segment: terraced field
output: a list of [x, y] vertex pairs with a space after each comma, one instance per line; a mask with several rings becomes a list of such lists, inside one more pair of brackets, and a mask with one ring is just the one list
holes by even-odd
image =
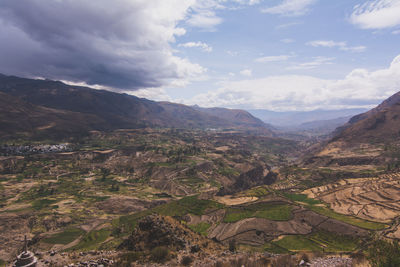
[[309, 189], [303, 192], [308, 195], [308, 197], [320, 200], [329, 204], [331, 209], [336, 212], [341, 214], [353, 216], [366, 220], [384, 223], [392, 223], [392, 229], [385, 232], [390, 237], [400, 238], [400, 231], [395, 219], [400, 216], [400, 173], [394, 173], [392, 174], [387, 174], [374, 178], [369, 178], [349, 179], [341, 180], [336, 183]]
[[377, 178], [370, 178], [350, 179], [342, 180], [336, 183], [318, 187], [304, 191], [309, 197], [318, 199], [328, 203], [333, 210], [339, 213], [356, 216], [365, 219], [380, 222], [390, 222], [395, 218], [400, 215], [400, 173], [392, 174], [383, 175]]
[[259, 246], [285, 235], [308, 235], [320, 231], [328, 231], [338, 235], [343, 235], [357, 237], [362, 237], [368, 235], [368, 231], [359, 227], [353, 226], [306, 209], [295, 206], [293, 209], [291, 218], [285, 221], [281, 220], [275, 220], [255, 217], [247, 218], [232, 223], [226, 222], [219, 223], [209, 231], [209, 237], [223, 242], [233, 239], [240, 243], [255, 246]]
[[[36, 240], [34, 246], [41, 251], [58, 250], [89, 250], [107, 246], [114, 248], [122, 241], [121, 236], [130, 233], [135, 225], [136, 218], [154, 212], [164, 215], [182, 217], [188, 214], [203, 214], [205, 209], [220, 209], [226, 204], [209, 200], [223, 188], [229, 188], [233, 185], [241, 185], [237, 180], [251, 180], [250, 184], [243, 184], [247, 189], [263, 183], [270, 170], [270, 165], [278, 165], [286, 161], [285, 153], [295, 153], [296, 142], [275, 138], [256, 136], [249, 138], [245, 133], [234, 133], [167, 129], [126, 130], [104, 133], [94, 133], [90, 136], [82, 138], [79, 143], [70, 143], [71, 151], [42, 153], [22, 150], [19, 142], [4, 143], [0, 139], [0, 240], [0, 259], [10, 261], [20, 248], [26, 234], [28, 238]], [[244, 198], [234, 203], [228, 198], [226, 205], [256, 201], [259, 194], [264, 195], [264, 191], [260, 189], [254, 197]], [[197, 232], [205, 234], [210, 226], [206, 222], [192, 227]], [[109, 223], [117, 221], [122, 215], [121, 224], [114, 228]], [[259, 217], [277, 216], [258, 212]], [[48, 144], [32, 143], [40, 147]], [[194, 195], [201, 195], [198, 200]]]

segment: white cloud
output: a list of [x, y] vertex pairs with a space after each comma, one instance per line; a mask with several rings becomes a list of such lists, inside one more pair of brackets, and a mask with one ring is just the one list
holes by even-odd
[[336, 47], [343, 51], [358, 52], [363, 52], [367, 49], [366, 48], [365, 46], [348, 46], [346, 42], [337, 42], [330, 40], [329, 41], [323, 40], [317, 40], [309, 42], [306, 44], [315, 47], [325, 47], [332, 48]]
[[317, 0], [282, 0], [284, 1], [280, 4], [272, 7], [265, 8], [261, 10], [263, 13], [276, 14], [286, 16], [300, 16], [306, 14], [309, 10], [311, 5], [317, 2]]
[[301, 22], [291, 22], [293, 23], [289, 23], [281, 24], [275, 27], [276, 30], [280, 30], [292, 27], [297, 25], [304, 24]]
[[354, 11], [350, 17], [351, 24], [352, 23], [363, 29], [379, 29], [388, 28], [400, 25], [400, 0], [372, 0], [374, 1], [369, 1], [363, 4], [357, 5], [354, 7]]
[[240, 70], [240, 74], [244, 76], [248, 76], [248, 77], [252, 76], [252, 70], [250, 69], [245, 69], [241, 71]]
[[215, 26], [221, 23], [223, 19], [217, 16], [216, 16], [215, 12], [209, 11], [208, 12], [204, 12], [196, 14], [195, 14], [187, 21], [190, 26], [201, 28], [210, 31], [216, 31]]
[[262, 0], [248, 0], [248, 4], [251, 5], [259, 4], [261, 1]]
[[400, 29], [398, 30], [396, 30], [392, 31], [392, 34], [396, 35], [400, 34]]
[[281, 42], [289, 44], [287, 43], [294, 43], [295, 41], [295, 40], [288, 38], [280, 40]]
[[123, 93], [125, 93], [136, 96], [142, 98], [150, 99], [156, 101], [169, 101], [169, 102], [173, 101], [170, 96], [166, 93], [165, 89], [161, 87], [157, 88], [145, 88], [141, 89], [131, 92], [127, 91]]
[[314, 57], [312, 61], [310, 61], [302, 63], [298, 63], [292, 66], [285, 68], [288, 70], [304, 70], [313, 69], [322, 65], [327, 65], [332, 64], [332, 61], [336, 58], [326, 57]]
[[264, 63], [269, 62], [273, 62], [286, 61], [290, 58], [294, 56], [291, 55], [281, 55], [277, 56], [268, 56], [262, 57], [255, 59], [255, 62]]
[[340, 42], [328, 41], [316, 40], [318, 41], [313, 41], [306, 43], [309, 45], [316, 47], [342, 47], [346, 46], [346, 42]]
[[355, 69], [342, 79], [336, 80], [330, 80], [301, 75], [270, 76], [260, 79], [250, 79], [238, 81], [227, 81], [222, 83], [219, 89], [195, 96], [190, 100], [186, 101], [187, 104], [197, 104], [208, 107], [217, 106], [251, 108], [261, 108], [275, 110], [302, 110], [325, 109], [353, 108], [358, 107], [372, 107], [393, 94], [400, 90], [400, 54], [392, 61], [391, 65], [387, 68], [374, 71], [369, 71], [365, 69]]
[[200, 28], [205, 31], [216, 31], [216, 26], [222, 23], [223, 19], [216, 14], [216, 10], [225, 9], [226, 7], [222, 4], [226, 1], [222, 0], [190, 0], [195, 2], [191, 7], [191, 12], [186, 22], [191, 26], [194, 27]]
[[367, 48], [366, 46], [355, 46], [351, 47], [346, 47], [340, 48], [341, 50], [353, 52], [365, 52]]
[[195, 47], [200, 48], [204, 51], [207, 52], [212, 52], [212, 47], [205, 43], [198, 41], [200, 42], [189, 42], [177, 45], [180, 47], [191, 48]]
[[255, 5], [260, 3], [262, 1], [260, 0], [235, 0], [233, 1], [243, 5]]
[[239, 53], [237, 51], [233, 51], [227, 50], [226, 53], [230, 56], [237, 56]]

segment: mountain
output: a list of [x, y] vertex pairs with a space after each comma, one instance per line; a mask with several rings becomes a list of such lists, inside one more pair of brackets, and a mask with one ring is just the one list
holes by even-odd
[[28, 136], [38, 138], [56, 138], [59, 136], [71, 136], [80, 135], [93, 129], [97, 129], [101, 130], [107, 127], [107, 122], [93, 115], [74, 112], [43, 107], [28, 103], [18, 98], [0, 92], [0, 136], [4, 138], [13, 137], [26, 137]]
[[319, 120], [307, 122], [303, 123], [298, 126], [298, 129], [305, 130], [325, 130], [330, 132], [341, 126], [342, 126], [348, 122], [352, 117], [351, 116], [347, 116], [345, 117], [341, 117], [333, 119], [325, 120]]
[[[333, 134], [331, 139], [323, 143], [315, 145], [312, 152], [311, 149], [305, 157], [304, 161], [307, 166], [331, 166], [344, 170], [359, 171], [358, 176], [362, 177], [370, 173], [374, 174], [380, 170], [400, 167], [400, 91], [384, 101], [374, 109], [351, 118], [348, 123], [341, 127], [337, 128]], [[370, 170], [369, 173], [365, 170]]]
[[276, 127], [276, 129], [284, 134], [294, 134], [311, 137], [326, 137], [332, 134], [337, 128], [342, 126], [346, 124], [352, 116], [346, 116], [348, 117], [343, 117], [327, 120], [321, 120], [306, 122], [299, 125], [290, 126], [282, 127]]
[[216, 116], [222, 119], [229, 121], [234, 122], [240, 125], [246, 126], [261, 127], [266, 127], [272, 128], [272, 126], [268, 125], [258, 118], [257, 118], [250, 113], [244, 110], [237, 109], [217, 108], [219, 107], [213, 108], [203, 108], [196, 105], [192, 107], [198, 111], [206, 113], [210, 115]]
[[[7, 98], [13, 98], [15, 109], [20, 105], [24, 106], [31, 104], [40, 116], [36, 117], [46, 119], [48, 125], [62, 125], [62, 120], [68, 121], [69, 129], [75, 129], [80, 131], [99, 130], [132, 129], [136, 128], [155, 127], [196, 128], [200, 129], [213, 128], [228, 128], [252, 130], [256, 130], [268, 135], [274, 135], [263, 122], [254, 123], [257, 119], [247, 121], [240, 118], [236, 120], [227, 118], [234, 118], [238, 111], [232, 111], [234, 115], [221, 117], [216, 114], [201, 111], [185, 105], [163, 102], [157, 102], [129, 95], [103, 90], [98, 90], [86, 87], [68, 85], [59, 81], [39, 80], [0, 75], [0, 92], [7, 95]], [[9, 123], [13, 121], [3, 121], [4, 128]], [[42, 123], [34, 123], [32, 127], [37, 127]], [[224, 113], [228, 114], [230, 110], [224, 108]], [[7, 120], [5, 109], [3, 119]], [[56, 116], [57, 111], [64, 114]], [[48, 132], [54, 129], [50, 126]], [[67, 131], [63, 136], [69, 136]], [[23, 117], [21, 112], [18, 119]]]
[[254, 110], [248, 110], [251, 114], [259, 118], [264, 122], [270, 124], [274, 126], [285, 127], [289, 127], [298, 126], [302, 124], [314, 121], [323, 121], [336, 119], [344, 117], [348, 117], [356, 115], [367, 111], [367, 109], [353, 109], [331, 110], [323, 110], [301, 111], [278, 112], [260, 109]]
[[379, 142], [386, 143], [392, 141], [398, 141], [400, 136], [400, 91], [383, 102], [375, 108], [369, 111], [353, 117], [349, 121], [346, 125], [337, 129], [332, 141], [359, 142], [365, 142], [369, 143], [374, 142]]

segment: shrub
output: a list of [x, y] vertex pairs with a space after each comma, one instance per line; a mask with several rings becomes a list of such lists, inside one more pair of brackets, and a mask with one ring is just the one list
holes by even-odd
[[273, 260], [272, 266], [278, 266], [293, 267], [297, 265], [296, 263], [291, 256], [292, 255], [283, 255], [275, 258]]
[[355, 252], [350, 255], [350, 256], [352, 260], [352, 264], [355, 266], [360, 266], [361, 264], [366, 262], [367, 260], [366, 261], [366, 256], [361, 252]]
[[192, 257], [188, 256], [184, 256], [181, 261], [181, 264], [184, 266], [190, 266], [193, 261]]
[[389, 242], [382, 240], [376, 240], [373, 244], [369, 249], [368, 253], [368, 257], [373, 267], [391, 267], [400, 266], [400, 246], [398, 241]]
[[233, 239], [229, 241], [229, 251], [234, 252], [236, 251], [236, 243], [235, 239]]
[[200, 251], [200, 249], [199, 245], [196, 244], [196, 245], [191, 246], [191, 253], [196, 253]]
[[151, 252], [151, 257], [153, 261], [158, 262], [164, 262], [167, 258], [169, 254], [169, 250], [165, 247], [163, 246], [159, 246], [161, 247], [155, 247]]
[[310, 259], [308, 255], [304, 253], [304, 254], [301, 255], [300, 260], [302, 260], [307, 263], [311, 262], [310, 261]]
[[126, 267], [130, 267], [132, 262], [133, 262], [137, 261], [140, 257], [139, 253], [135, 252], [128, 252], [123, 254], [122, 254], [116, 263], [117, 263], [117, 266]]

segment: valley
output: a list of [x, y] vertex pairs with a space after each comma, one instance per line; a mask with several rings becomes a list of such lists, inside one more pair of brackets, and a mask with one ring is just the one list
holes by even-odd
[[[120, 94], [66, 85], [58, 82], [21, 79], [5, 76], [5, 85], [0, 89], [9, 100], [4, 103], [18, 103], [20, 109], [5, 108], [0, 121], [2, 138], [0, 144], [0, 239], [0, 266], [11, 263], [21, 250], [26, 234], [29, 249], [34, 252], [41, 266], [89, 266], [138, 266], [159, 264], [203, 266], [232, 266], [245, 263], [250, 266], [293, 266], [305, 259], [316, 267], [323, 262], [363, 266], [371, 257], [370, 249], [379, 243], [400, 240], [399, 204], [400, 158], [398, 138], [399, 126], [390, 120], [397, 111], [396, 96], [369, 112], [357, 116], [328, 136], [311, 136], [276, 133], [273, 127], [242, 110], [202, 108], [163, 102], [154, 102]], [[118, 110], [114, 109], [108, 97], [127, 102]], [[97, 106], [86, 105], [86, 99], [98, 98]], [[44, 88], [42, 96], [33, 96], [35, 87]], [[21, 125], [14, 123], [29, 115], [33, 117]], [[46, 96], [50, 87], [52, 92], [51, 101]], [[133, 105], [137, 112], [129, 111]], [[62, 102], [63, 97], [72, 101]]]
[[[383, 168], [380, 164], [350, 171], [347, 165], [319, 168], [307, 166], [299, 167], [297, 162], [305, 148], [300, 142], [257, 135], [251, 135], [238, 131], [212, 131], [173, 129], [143, 129], [139, 130], [121, 130], [107, 133], [95, 132], [68, 146], [68, 151], [12, 150], [13, 144], [9, 142], [0, 162], [1, 180], [0, 216], [1, 220], [1, 259], [12, 260], [21, 245], [24, 235], [28, 234], [31, 249], [41, 252], [42, 262], [62, 262], [66, 264], [87, 258], [93, 259], [97, 257], [92, 251], [109, 251], [109, 257], [116, 261], [122, 257], [124, 244], [130, 235], [136, 240], [133, 244], [148, 243], [134, 234], [137, 224], [152, 214], [156, 214], [185, 229], [195, 236], [192, 242], [177, 250], [201, 244], [200, 237], [222, 252], [233, 242], [239, 251], [253, 251], [255, 256], [264, 251], [276, 255], [285, 255], [301, 251], [318, 253], [349, 253], [359, 250], [370, 238], [370, 233], [375, 232], [387, 238], [398, 238], [398, 225], [393, 224], [399, 213], [396, 196], [398, 192], [398, 173], [373, 176]], [[169, 245], [161, 243], [148, 247], [127, 249], [136, 251], [135, 258], [144, 260], [155, 247]], [[200, 251], [215, 256], [215, 248], [205, 247]], [[198, 261], [206, 256], [190, 252], [189, 256]], [[65, 255], [50, 256], [47, 251], [56, 251]]]
[[400, 267], [400, 0], [182, 0], [0, 0], [0, 267]]

